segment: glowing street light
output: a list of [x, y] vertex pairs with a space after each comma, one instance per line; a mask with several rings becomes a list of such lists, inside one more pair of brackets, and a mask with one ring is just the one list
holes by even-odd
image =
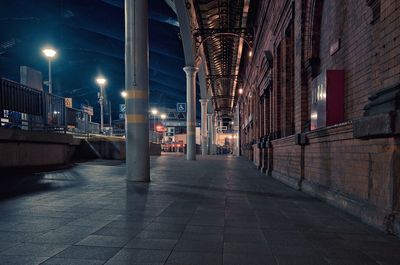
[[243, 92], [243, 88], [240, 88], [238, 91], [238, 92], [240, 95], [243, 94], [244, 90]]
[[51, 68], [51, 63], [52, 59], [56, 56], [57, 52], [57, 51], [51, 48], [44, 48], [42, 51], [44, 55], [48, 58], [48, 71], [49, 79], [48, 81], [49, 93], [52, 94], [52, 85]]
[[100, 124], [101, 131], [103, 131], [104, 123], [103, 113], [104, 103], [104, 94], [103, 96], [104, 85], [106, 84], [107, 80], [103, 77], [97, 77], [96, 79], [96, 83], [98, 84], [100, 88], [99, 101], [100, 105], [101, 125]]
[[56, 56], [55, 55], [58, 53], [53, 49], [49, 48], [46, 48], [42, 50], [42, 51], [46, 57], [52, 58]]
[[121, 93], [121, 97], [126, 98], [127, 96], [127, 92], [126, 91], [122, 91]]
[[152, 111], [151, 112], [153, 116], [154, 116], [158, 114], [158, 110], [154, 108], [150, 110]]
[[96, 83], [100, 85], [104, 85], [107, 81], [106, 79], [102, 77], [98, 77], [97, 79], [96, 77]]

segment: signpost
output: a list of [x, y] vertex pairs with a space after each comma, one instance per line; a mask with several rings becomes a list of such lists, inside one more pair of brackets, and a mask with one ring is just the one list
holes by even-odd
[[120, 104], [119, 107], [119, 119], [121, 120], [125, 120], [126, 109], [126, 105], [124, 104]]
[[178, 103], [177, 102], [176, 107], [177, 112], [186, 112], [186, 103]]
[[92, 117], [94, 113], [93, 107], [88, 105], [81, 104], [81, 108], [83, 112], [88, 114], [89, 118], [89, 122], [91, 122], [92, 121]]
[[126, 105], [124, 104], [120, 104], [119, 107], [119, 111], [122, 113], [126, 113]]
[[90, 116], [93, 116], [94, 113], [93, 108], [94, 107], [90, 106], [83, 105], [82, 108], [82, 110]]
[[65, 107], [70, 108], [72, 108], [72, 98], [65, 98]]

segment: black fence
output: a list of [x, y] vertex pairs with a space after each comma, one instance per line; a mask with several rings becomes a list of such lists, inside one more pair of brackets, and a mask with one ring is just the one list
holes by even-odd
[[0, 127], [23, 129], [24, 130], [39, 130], [82, 133], [82, 134], [93, 133], [99, 133], [99, 128], [98, 124], [89, 122], [88, 114], [81, 110], [70, 108], [66, 108], [64, 98], [35, 89], [7, 79], [1, 79], [0, 92]]

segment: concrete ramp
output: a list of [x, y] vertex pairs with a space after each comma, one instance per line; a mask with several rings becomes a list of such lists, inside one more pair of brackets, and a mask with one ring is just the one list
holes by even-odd
[[[118, 160], [126, 160], [126, 153], [125, 138], [121, 137], [108, 136], [104, 136], [96, 135], [97, 136], [92, 136], [81, 143], [80, 150], [82, 153], [80, 154], [88, 158], [96, 158]], [[161, 155], [161, 144], [150, 143], [150, 156], [157, 156]]]

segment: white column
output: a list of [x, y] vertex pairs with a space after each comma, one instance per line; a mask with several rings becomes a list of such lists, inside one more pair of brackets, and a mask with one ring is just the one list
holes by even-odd
[[187, 160], [196, 160], [196, 74], [199, 68], [191, 66], [187, 66], [182, 69], [186, 72], [187, 90], [187, 151], [187, 155], [186, 153]]
[[200, 99], [201, 107], [201, 144], [202, 156], [207, 155], [207, 143], [208, 139], [207, 134], [207, 107], [208, 99]]
[[217, 150], [218, 136], [218, 127], [219, 125], [218, 118], [217, 114], [214, 114], [213, 131], [213, 154], [217, 154]]
[[126, 155], [127, 177], [127, 181], [139, 181], [146, 182], [150, 181], [149, 144], [148, 98], [149, 92], [149, 76], [148, 71], [149, 67], [148, 58], [148, 0], [125, 0], [125, 88], [127, 92], [126, 101]]
[[235, 125], [237, 126], [238, 130], [236, 136], [236, 150], [235, 154], [236, 156], [240, 156], [240, 129], [241, 131], [240, 124], [240, 107], [238, 103], [236, 107], [235, 118]]
[[207, 123], [208, 139], [208, 154], [211, 155], [213, 154], [212, 150], [213, 136], [213, 114], [209, 113], [207, 115]]

